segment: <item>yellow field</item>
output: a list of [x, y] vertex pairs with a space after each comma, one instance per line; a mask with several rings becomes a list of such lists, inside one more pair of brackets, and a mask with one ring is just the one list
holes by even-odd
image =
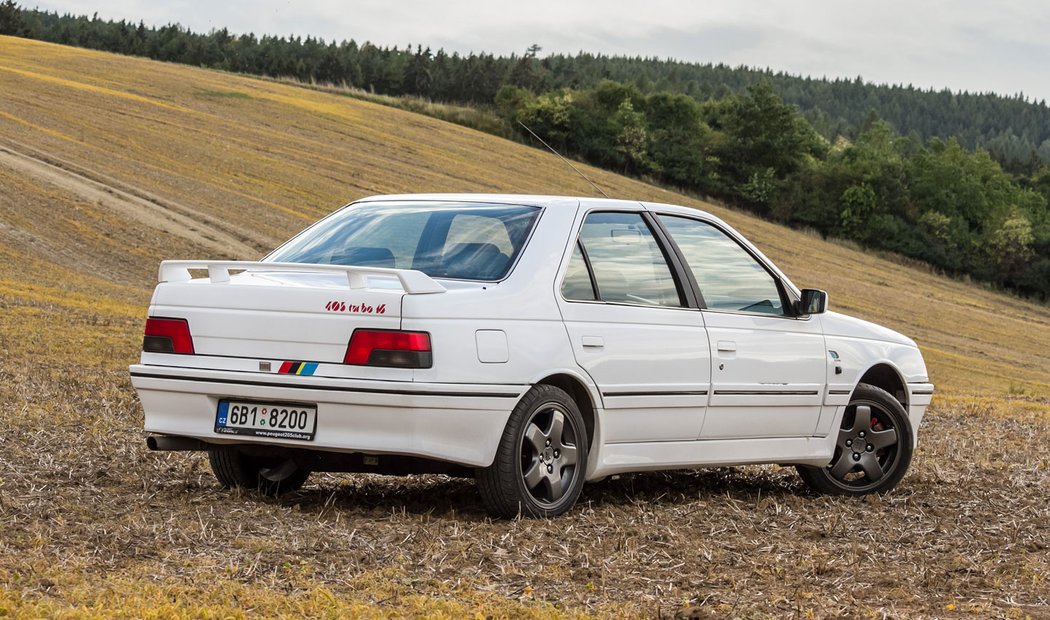
[[[916, 494], [862, 503], [802, 497], [789, 474], [767, 470], [638, 476], [657, 493], [619, 482], [585, 494], [579, 514], [552, 524], [490, 523], [482, 516], [469, 482], [325, 476], [298, 503], [261, 501], [220, 492], [199, 456], [149, 454], [141, 441], [141, 416], [125, 368], [138, 357], [143, 320], [159, 261], [168, 258], [256, 258], [308, 224], [354, 198], [380, 193], [463, 191], [591, 194], [589, 186], [553, 155], [430, 118], [346, 97], [261, 80], [0, 36], [0, 401], [0, 463], [11, 475], [0, 474], [0, 615], [157, 616], [416, 614], [546, 615], [679, 612], [697, 606], [703, 587], [788, 588], [763, 604], [762, 596], [707, 598], [717, 611], [751, 617], [797, 610], [821, 615], [966, 610], [1024, 616], [1035, 593], [1049, 589], [1045, 547], [1019, 547], [987, 566], [1012, 563], [1011, 572], [971, 579], [950, 571], [926, 583], [927, 597], [911, 597], [897, 584], [843, 600], [821, 590], [819, 566], [798, 581], [761, 570], [730, 585], [703, 586], [726, 577], [674, 581], [693, 552], [727, 560], [739, 554], [779, 562], [779, 554], [743, 534], [740, 550], [719, 549], [715, 533], [703, 543], [669, 534], [671, 548], [647, 538], [697, 509], [767, 514], [776, 531], [781, 505], [809, 519], [858, 517], [869, 507], [886, 520], [901, 512], [928, 516]], [[1045, 536], [1048, 457], [1027, 442], [1045, 443], [1050, 415], [1050, 308], [937, 275], [584, 165], [586, 173], [611, 196], [692, 205], [724, 218], [754, 241], [801, 286], [828, 289], [832, 308], [893, 327], [919, 342], [938, 390], [928, 426], [939, 440], [921, 448], [908, 481], [934, 495], [978, 480], [1033, 496], [1042, 518], [1019, 526], [1013, 539]], [[566, 568], [558, 551], [537, 536], [576, 526], [584, 542], [615, 558]], [[836, 565], [834, 553], [864, 555], [852, 547], [834, 550], [811, 541], [797, 551]], [[525, 569], [529, 545], [550, 553], [541, 579]], [[638, 575], [648, 565], [660, 565], [667, 582], [649, 583]], [[228, 511], [257, 519], [245, 532], [229, 524]], [[946, 549], [955, 570], [983, 562]], [[883, 553], [873, 566], [893, 572], [899, 558]], [[447, 495], [467, 504], [463, 514], [445, 509]], [[562, 599], [541, 591], [544, 583], [565, 585]], [[987, 502], [983, 491], [964, 487], [968, 501]], [[375, 520], [379, 533], [365, 537], [379, 554], [359, 546]], [[346, 537], [358, 541], [330, 551], [323, 546]], [[990, 594], [998, 588], [1015, 589], [1015, 598]], [[464, 531], [481, 540], [450, 542]], [[634, 523], [627, 532], [616, 529], [617, 519]]]

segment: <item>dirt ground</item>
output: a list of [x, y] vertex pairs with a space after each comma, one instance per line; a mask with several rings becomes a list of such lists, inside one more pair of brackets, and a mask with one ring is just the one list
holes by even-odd
[[[294, 613], [286, 604], [312, 596], [319, 586], [338, 599], [360, 601], [376, 614], [433, 613], [432, 602], [448, 599], [498, 615], [566, 612], [659, 617], [942, 617], [965, 612], [973, 617], [1048, 617], [1050, 567], [1050, 458], [1041, 447], [1050, 435], [1050, 424], [1037, 412], [1019, 417], [1010, 404], [963, 403], [929, 413], [911, 472], [893, 494], [859, 500], [814, 496], [805, 490], [792, 469], [772, 466], [629, 475], [587, 486], [576, 510], [559, 520], [493, 521], [484, 513], [472, 481], [435, 476], [395, 477], [317, 474], [302, 492], [276, 500], [220, 490], [201, 454], [152, 454], [144, 447], [139, 406], [121, 371], [85, 372], [69, 381], [39, 368], [3, 371], [3, 401], [20, 405], [3, 409], [0, 443], [0, 519], [0, 583], [15, 597], [49, 612], [87, 606], [108, 590], [120, 593], [139, 581], [192, 594], [186, 605], [202, 604], [231, 585], [279, 595], [278, 599], [245, 595], [245, 602], [267, 613]], [[228, 599], [214, 611], [248, 613], [251, 608]]]

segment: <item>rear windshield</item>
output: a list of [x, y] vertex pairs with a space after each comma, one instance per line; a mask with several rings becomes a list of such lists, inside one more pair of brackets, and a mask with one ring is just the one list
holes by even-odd
[[411, 203], [377, 203], [350, 206], [315, 224], [268, 256], [266, 260], [278, 262], [364, 266], [419, 270], [432, 277], [474, 280], [499, 280], [505, 276], [525, 243], [540, 211], [538, 207], [475, 204]]

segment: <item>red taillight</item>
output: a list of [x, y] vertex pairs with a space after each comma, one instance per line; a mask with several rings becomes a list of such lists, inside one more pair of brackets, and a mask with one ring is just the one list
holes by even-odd
[[194, 354], [193, 343], [187, 320], [183, 319], [148, 317], [146, 323], [143, 344], [143, 351], [148, 352], [188, 354]]
[[429, 333], [420, 332], [356, 329], [352, 335], [344, 359], [344, 364], [390, 367], [415, 368], [429, 368], [432, 364], [432, 354]]

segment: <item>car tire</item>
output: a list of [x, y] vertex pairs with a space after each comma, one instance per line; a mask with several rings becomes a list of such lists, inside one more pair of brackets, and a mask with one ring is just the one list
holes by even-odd
[[588, 450], [587, 432], [583, 418], [576, 403], [565, 391], [551, 385], [535, 385], [519, 402], [511, 414], [503, 434], [493, 463], [488, 467], [479, 469], [476, 476], [479, 492], [488, 511], [496, 517], [511, 518], [518, 516], [541, 518], [558, 516], [572, 508], [581, 493], [586, 473]]
[[909, 418], [902, 404], [883, 389], [867, 384], [859, 384], [855, 391], [845, 412], [840, 427], [833, 457], [828, 465], [821, 467], [800, 465], [796, 466], [801, 477], [810, 488], [826, 494], [858, 496], [886, 492], [894, 488], [904, 476], [912, 460], [914, 436]]
[[252, 456], [245, 453], [234, 446], [211, 446], [208, 452], [211, 468], [220, 485], [225, 488], [240, 488], [257, 492], [265, 496], [274, 497], [298, 490], [304, 485], [311, 472], [300, 466], [290, 459]]

